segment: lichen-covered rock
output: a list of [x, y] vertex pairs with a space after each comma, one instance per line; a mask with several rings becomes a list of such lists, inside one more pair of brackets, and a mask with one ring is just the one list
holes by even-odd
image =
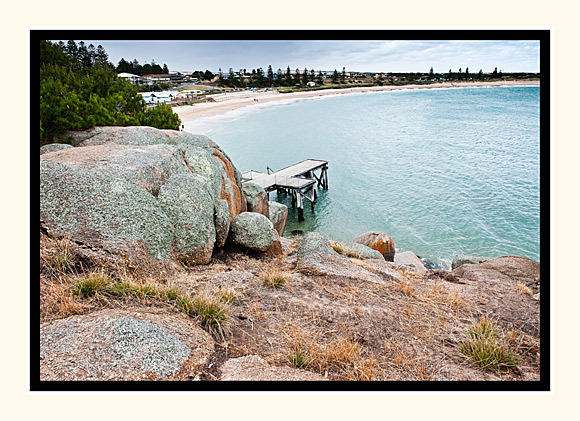
[[252, 182], [247, 182], [242, 185], [243, 194], [246, 200], [247, 204], [247, 211], [250, 212], [260, 213], [268, 218], [270, 217], [269, 208], [268, 196], [264, 189], [260, 186]]
[[73, 147], [72, 145], [59, 143], [55, 143], [51, 144], [48, 144], [41, 147], [40, 148], [40, 155], [47, 153], [58, 151], [64, 149], [68, 149]]
[[[136, 252], [138, 242], [154, 259], [167, 259], [172, 244], [179, 256], [191, 263], [209, 261], [214, 244], [219, 247], [225, 244], [232, 219], [245, 209], [246, 204], [242, 192], [241, 175], [224, 152], [205, 136], [172, 130], [161, 130], [149, 127], [97, 127], [86, 131], [66, 133], [66, 139], [78, 147], [45, 153], [40, 157], [44, 167], [41, 194], [41, 217], [45, 222], [48, 231], [72, 237], [86, 243], [90, 247], [108, 248], [110, 252], [125, 256], [127, 250]], [[169, 201], [192, 203], [192, 195], [200, 193], [195, 209], [168, 211]], [[96, 179], [101, 180], [103, 191], [95, 192], [96, 187], [88, 188], [97, 198], [80, 193], [85, 178], [94, 184]], [[108, 194], [105, 179], [128, 185], [125, 192], [114, 190], [110, 200], [103, 198]], [[181, 197], [176, 193], [182, 186], [174, 186], [168, 181], [174, 178], [184, 184]], [[140, 201], [134, 205], [139, 209], [126, 210], [133, 196], [138, 196]], [[76, 204], [67, 210], [58, 208], [58, 202], [67, 203], [74, 200]], [[158, 200], [161, 189], [165, 190], [163, 210]], [[75, 194], [65, 191], [71, 183], [76, 185]], [[97, 202], [101, 216], [92, 213]], [[123, 204], [124, 209], [115, 209], [117, 201]], [[191, 181], [195, 186], [189, 192], [187, 184]], [[202, 213], [203, 229], [197, 225]], [[82, 222], [70, 223], [71, 218]], [[170, 219], [165, 212], [173, 212]], [[201, 180], [206, 184], [200, 190]], [[149, 221], [156, 226], [151, 229]], [[106, 220], [111, 223], [102, 222], [99, 218]], [[49, 173], [47, 169], [56, 169]]]
[[355, 238], [354, 241], [355, 243], [359, 243], [379, 252], [384, 256], [385, 260], [393, 262], [395, 255], [395, 250], [394, 243], [391, 237], [387, 234], [382, 232], [374, 231], [369, 231]]
[[109, 173], [67, 165], [47, 159], [40, 159], [40, 216], [50, 231], [57, 235], [69, 236], [84, 243], [110, 251], [115, 254], [130, 256], [145, 249], [153, 259], [165, 259], [170, 252], [173, 235], [170, 221], [154, 196], [123, 178]]
[[340, 244], [344, 254], [350, 257], [354, 257], [362, 259], [384, 259], [383, 255], [378, 251], [359, 243], [351, 242], [344, 242]]
[[55, 162], [59, 162], [80, 172], [88, 170], [115, 175], [124, 179], [156, 196], [158, 195], [160, 187], [174, 174], [190, 172], [183, 160], [176, 152], [176, 148], [169, 145], [136, 146], [130, 145], [108, 144], [95, 146], [77, 147], [73, 149], [68, 149], [43, 155], [41, 159], [47, 159]]
[[482, 257], [473, 256], [461, 255], [456, 255], [453, 260], [451, 265], [452, 269], [455, 269], [465, 264], [476, 264], [484, 262], [489, 259], [487, 259]]
[[214, 204], [209, 185], [205, 179], [196, 174], [174, 174], [161, 188], [159, 195], [159, 201], [161, 208], [166, 214], [171, 222], [173, 229], [173, 248], [180, 260], [188, 264], [206, 264], [210, 262], [216, 237], [216, 232], [214, 220]]
[[216, 241], [215, 246], [219, 247], [223, 247], [225, 245], [229, 232], [230, 226], [231, 220], [230, 222], [229, 206], [227, 200], [220, 199], [215, 202], [214, 215], [214, 219], [216, 231]]
[[79, 380], [170, 380], [180, 376], [197, 376], [196, 367], [207, 365], [214, 350], [214, 342], [211, 336], [186, 317], [160, 309], [147, 309], [140, 306], [126, 309], [107, 309], [83, 315], [73, 316], [42, 325], [40, 329], [40, 380], [64, 381]]
[[274, 227], [280, 236], [284, 236], [285, 227], [287, 222], [288, 212], [288, 206], [275, 202], [269, 201], [269, 218], [272, 222]]
[[233, 244], [262, 252], [267, 250], [271, 246], [275, 239], [275, 232], [271, 221], [263, 215], [252, 212], [243, 212], [236, 216], [231, 223], [229, 238]]
[[297, 248], [297, 267], [299, 271], [310, 274], [319, 275], [335, 274], [329, 267], [328, 262], [337, 259], [338, 255], [329, 244], [329, 239], [316, 232], [311, 232], [302, 237]]

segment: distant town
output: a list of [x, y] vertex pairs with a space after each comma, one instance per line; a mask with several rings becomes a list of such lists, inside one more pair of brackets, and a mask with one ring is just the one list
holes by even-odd
[[[275, 90], [282, 93], [289, 92], [317, 90], [391, 85], [398, 86], [409, 84], [424, 84], [463, 81], [528, 80], [539, 79], [540, 73], [504, 73], [495, 69], [491, 72], [485, 73], [481, 70], [474, 73], [467, 68], [454, 71], [450, 69], [445, 73], [436, 73], [431, 68], [429, 72], [392, 73], [388, 72], [352, 72], [345, 69], [328, 71], [303, 70], [287, 68], [285, 72], [278, 69], [275, 73], [270, 66], [265, 73], [262, 68], [249, 70], [241, 69], [237, 71], [230, 70], [226, 73], [220, 70], [215, 74], [210, 71], [185, 71], [145, 74], [141, 75], [128, 72], [119, 72], [118, 77], [126, 79], [137, 86], [141, 95], [148, 104], [154, 104], [162, 102], [173, 103], [191, 103], [209, 100], [212, 94], [228, 92], [251, 91], [266, 91]], [[117, 70], [123, 67], [120, 62]]]

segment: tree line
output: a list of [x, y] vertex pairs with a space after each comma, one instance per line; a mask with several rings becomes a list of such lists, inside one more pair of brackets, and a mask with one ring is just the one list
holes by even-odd
[[118, 126], [145, 125], [163, 129], [179, 129], [181, 121], [168, 105], [160, 104], [153, 108], [147, 108], [146, 103], [137, 91], [137, 87], [123, 78], [118, 78], [115, 67], [109, 62], [107, 53], [101, 46], [90, 48], [81, 41], [77, 46], [74, 41], [54, 43], [46, 40], [41, 40], [39, 53], [40, 69], [40, 144], [52, 142], [68, 130], [82, 130], [97, 126], [113, 125]]
[[292, 72], [289, 65], [284, 73], [279, 67], [275, 73], [270, 64], [265, 72], [262, 67], [248, 71], [245, 69], [240, 69], [236, 72], [231, 67], [226, 75], [221, 68], [219, 70], [217, 84], [220, 86], [235, 88], [244, 88], [248, 87], [261, 88], [271, 87], [275, 86], [280, 87], [303, 85], [313, 82], [318, 85], [324, 84], [324, 77], [321, 71], [317, 73], [313, 68], [309, 71], [306, 67], [302, 72], [297, 68]]

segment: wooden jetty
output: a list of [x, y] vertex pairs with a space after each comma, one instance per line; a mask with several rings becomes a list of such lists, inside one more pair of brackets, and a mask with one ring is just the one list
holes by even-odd
[[[313, 211], [317, 195], [315, 185], [328, 190], [328, 178], [327, 174], [328, 162], [321, 160], [307, 159], [277, 171], [273, 172], [268, 168], [267, 173], [264, 173], [252, 170], [242, 174], [242, 182], [252, 182], [262, 187], [268, 193], [275, 190], [279, 192], [285, 192], [292, 195], [292, 206], [297, 206], [298, 210], [298, 220], [303, 222], [303, 198], [309, 200]], [[316, 171], [320, 171], [319, 176], [316, 175]]]

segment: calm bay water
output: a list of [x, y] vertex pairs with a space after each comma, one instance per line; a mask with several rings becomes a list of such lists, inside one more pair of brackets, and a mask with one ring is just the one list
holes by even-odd
[[186, 130], [207, 135], [225, 150], [240, 171], [255, 170], [265, 172], [267, 166], [276, 170], [308, 158], [329, 160], [329, 190], [320, 190], [314, 214], [306, 201], [304, 222], [297, 222], [297, 212], [291, 208], [290, 198], [272, 192], [269, 200], [279, 200], [290, 208], [286, 237], [292, 230], [317, 231], [339, 241], [349, 241], [361, 233], [375, 229], [388, 233], [400, 251], [411, 250], [421, 257], [447, 268], [456, 253], [493, 257], [509, 254], [522, 255], [539, 261], [539, 107], [540, 87], [493, 87], [399, 91], [331, 96], [318, 99], [257, 105], [216, 117], [185, 123]]

